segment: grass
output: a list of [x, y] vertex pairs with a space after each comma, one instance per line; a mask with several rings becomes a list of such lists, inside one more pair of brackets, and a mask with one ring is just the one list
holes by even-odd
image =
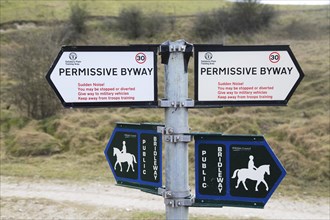
[[84, 158], [79, 156], [67, 154], [63, 155], [59, 154], [51, 157], [31, 157], [9, 158], [1, 160], [1, 175], [9, 176], [33, 178], [50, 179], [61, 179], [73, 181], [83, 181], [81, 182], [92, 181], [113, 182], [114, 180], [110, 168], [105, 159], [103, 153], [96, 153]]
[[[330, 102], [329, 91], [330, 87], [329, 80], [329, 35], [328, 12], [317, 7], [278, 6], [277, 9], [282, 11], [269, 29], [254, 35], [217, 37], [206, 42], [188, 34], [195, 18], [177, 18], [174, 31], [151, 39], [129, 40], [103, 29], [102, 22], [90, 22], [82, 44], [105, 44], [156, 43], [183, 38], [192, 43], [220, 43], [224, 41], [227, 45], [261, 44], [266, 45], [289, 44], [305, 74], [304, 79], [293, 95], [287, 107], [230, 107], [214, 109], [189, 109], [189, 125], [193, 132], [221, 132], [229, 134], [263, 134], [288, 172], [287, 176], [276, 192], [286, 195], [295, 195], [303, 191], [311, 195], [327, 196], [329, 188], [329, 156], [330, 131], [329, 110]], [[33, 178], [62, 179], [77, 181], [114, 181], [111, 172], [103, 154], [104, 149], [109, 139], [116, 122], [164, 122], [163, 109], [136, 109], [122, 108], [100, 109], [65, 109], [55, 117], [37, 121], [23, 117], [7, 100], [6, 88], [13, 83], [8, 81], [8, 73], [0, 67], [1, 103], [1, 147], [0, 151], [1, 175]], [[224, 5], [223, 1], [192, 1], [188, 5], [186, 1], [85, 1], [86, 7], [92, 15], [108, 16], [117, 15], [121, 8], [139, 4], [147, 13], [161, 7], [164, 13], [178, 15], [187, 15]], [[68, 18], [70, 1], [18, 1], [1, 1], [1, 23], [16, 20], [64, 20]], [[20, 148], [25, 146], [32, 147], [36, 139], [44, 142], [53, 141], [61, 146], [61, 152], [55, 152], [50, 156], [13, 156], [7, 148]], [[17, 46], [17, 42], [11, 39], [12, 35], [20, 34], [24, 37], [24, 31], [15, 31], [11, 33], [1, 33], [0, 64], [9, 62], [9, 57], [3, 56], [3, 52]], [[190, 167], [190, 184], [193, 189], [194, 183], [194, 160], [193, 143], [190, 143], [189, 155]], [[159, 61], [158, 67], [159, 79], [159, 98], [163, 98], [164, 82], [163, 76], [164, 68]], [[193, 97], [193, 63], [192, 58], [188, 66], [189, 78], [189, 97]], [[298, 36], [288, 31], [295, 28], [302, 31]], [[141, 213], [135, 218], [149, 218]], [[33, 134], [41, 135], [33, 140]]]
[[[199, 1], [195, 1], [182, 0], [184, 1], [174, 0], [169, 1], [163, 0], [148, 0], [124, 1], [118, 0], [106, 1], [97, 0], [93, 1], [85, 1], [80, 4], [85, 6], [90, 13], [91, 16], [117, 16], [123, 8], [134, 7], [141, 8], [145, 13], [158, 11], [170, 15], [189, 15], [197, 13], [195, 12], [207, 11], [215, 7], [219, 7], [226, 4], [224, 0], [217, 1], [209, 0], [204, 1], [201, 5]], [[17, 20], [31, 20], [35, 21], [54, 20], [63, 20], [68, 19], [71, 4], [75, 4], [79, 1], [60, 1], [38, 0], [22, 1], [24, 0], [4, 0], [0, 2], [1, 14], [1, 23]]]

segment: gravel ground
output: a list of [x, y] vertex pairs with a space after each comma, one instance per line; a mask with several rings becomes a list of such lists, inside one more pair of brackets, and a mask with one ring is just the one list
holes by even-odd
[[[142, 211], [151, 211], [164, 213], [164, 203], [162, 197], [153, 195], [136, 190], [103, 183], [94, 182], [90, 183], [74, 183], [60, 180], [56, 181], [42, 180], [19, 179], [1, 176], [1, 205], [0, 216], [1, 220], [8, 219], [116, 219], [121, 219], [127, 212]], [[205, 219], [205, 216], [216, 216], [220, 218], [247, 219], [330, 219], [329, 211], [330, 207], [329, 198], [315, 198], [309, 197], [297, 199], [274, 195], [268, 202], [264, 209], [238, 208], [233, 207], [215, 208], [189, 208], [190, 215], [196, 216]]]

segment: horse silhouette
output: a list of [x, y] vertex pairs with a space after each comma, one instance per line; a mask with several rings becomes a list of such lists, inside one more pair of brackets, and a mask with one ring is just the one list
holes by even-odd
[[137, 163], [134, 155], [130, 153], [123, 153], [117, 148], [113, 148], [113, 156], [116, 156], [117, 159], [115, 163], [114, 168], [116, 171], [116, 167], [118, 163], [120, 167], [120, 172], [122, 172], [122, 167], [121, 163], [127, 162], [128, 166], [126, 172], [128, 172], [130, 167], [131, 167], [132, 171], [135, 172], [133, 164], [133, 160], [135, 164], [136, 163]]
[[264, 178], [265, 173], [268, 173], [266, 174], [270, 175], [270, 165], [263, 165], [261, 166], [255, 170], [253, 169], [248, 169], [244, 168], [240, 169], [236, 169], [233, 174], [232, 178], [236, 178], [236, 175], [238, 178], [236, 188], [238, 188], [240, 183], [242, 182], [243, 185], [246, 190], [248, 190], [245, 183], [246, 179], [257, 181], [255, 188], [255, 191], [258, 191], [258, 187], [261, 182], [266, 186], [266, 192], [269, 189], [267, 184]]

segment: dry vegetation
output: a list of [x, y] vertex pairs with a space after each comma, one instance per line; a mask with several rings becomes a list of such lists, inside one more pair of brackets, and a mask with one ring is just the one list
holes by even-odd
[[[230, 134], [263, 134], [287, 170], [288, 174], [280, 188], [285, 193], [296, 193], [301, 190], [315, 194], [329, 192], [330, 130], [329, 113], [330, 100], [329, 91], [329, 16], [327, 10], [313, 7], [299, 8], [277, 8], [277, 17], [268, 28], [255, 34], [228, 36], [215, 36], [208, 40], [204, 40], [192, 35], [191, 30], [195, 17], [176, 18], [170, 29], [151, 38], [144, 37], [129, 40], [105, 27], [109, 18], [100, 19], [88, 18], [86, 32], [75, 42], [80, 45], [114, 45], [130, 43], [161, 43], [167, 40], [175, 40], [183, 38], [192, 43], [224, 43], [229, 45], [260, 44], [289, 44], [305, 73], [305, 77], [286, 107], [230, 107], [215, 109], [189, 109], [189, 124], [193, 132], [220, 132]], [[96, 179], [106, 181], [112, 178], [103, 152], [116, 122], [164, 122], [163, 109], [131, 109], [125, 108], [103, 109], [63, 109], [54, 116], [39, 120], [23, 116], [17, 107], [10, 101], [13, 91], [7, 90], [16, 83], [10, 76], [11, 72], [2, 67], [9, 64], [14, 58], [9, 56], [7, 51], [15, 50], [27, 42], [16, 42], [31, 32], [45, 33], [50, 29], [63, 27], [63, 22], [50, 28], [46, 26], [34, 27], [26, 30], [10, 29], [0, 32], [1, 40], [0, 78], [1, 84], [1, 175], [82, 180]], [[42, 7], [55, 9], [56, 1], [43, 3], [38, 18], [24, 14], [17, 16], [18, 20], [44, 20]], [[1, 1], [1, 23], [16, 20], [8, 14], [3, 12], [12, 10], [16, 6], [4, 7], [5, 2], [13, 5], [12, 1]], [[109, 14], [105, 12], [105, 8], [100, 5], [101, 11], [97, 13], [97, 3], [89, 9], [92, 16], [119, 15], [119, 9]], [[159, 98], [163, 98], [163, 67], [159, 62]], [[189, 95], [193, 98], [193, 61], [189, 61], [190, 87]], [[190, 156], [191, 168], [190, 178], [193, 185], [193, 144], [191, 144]], [[207, 1], [202, 8], [206, 11], [211, 8], [216, 1]], [[165, 13], [173, 15], [168, 7], [164, 7]], [[197, 5], [191, 14], [196, 14], [199, 9]], [[64, 20], [69, 17], [67, 13], [60, 18]], [[19, 38], [11, 38], [16, 35], [22, 36]], [[17, 5], [22, 8], [23, 1]], [[66, 6], [65, 11], [69, 12]]]

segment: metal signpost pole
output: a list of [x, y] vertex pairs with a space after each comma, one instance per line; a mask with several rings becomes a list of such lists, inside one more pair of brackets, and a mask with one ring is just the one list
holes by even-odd
[[166, 189], [163, 195], [165, 200], [166, 210], [166, 219], [188, 219], [188, 206], [186, 202], [190, 197], [190, 190], [188, 184], [188, 144], [189, 140], [184, 139], [190, 135], [184, 135], [189, 132], [188, 121], [188, 110], [185, 105], [188, 97], [188, 81], [186, 53], [186, 42], [182, 40], [174, 42], [166, 42], [161, 45], [162, 62], [165, 63], [165, 98], [160, 105], [165, 108], [165, 129], [164, 133], [166, 150]]

